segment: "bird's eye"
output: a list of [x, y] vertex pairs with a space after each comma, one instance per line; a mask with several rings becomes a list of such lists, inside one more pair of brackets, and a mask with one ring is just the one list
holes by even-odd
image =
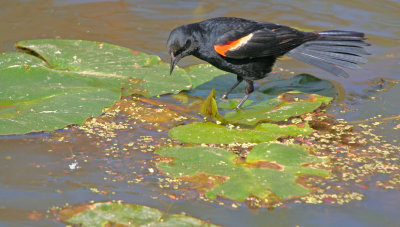
[[192, 40], [188, 39], [185, 44], [184, 49], [188, 49], [189, 48], [191, 44], [191, 41]]
[[191, 40], [187, 40], [185, 44], [182, 48], [178, 49], [177, 50], [173, 52], [174, 56], [177, 56], [181, 54], [186, 50], [188, 50], [191, 44]]

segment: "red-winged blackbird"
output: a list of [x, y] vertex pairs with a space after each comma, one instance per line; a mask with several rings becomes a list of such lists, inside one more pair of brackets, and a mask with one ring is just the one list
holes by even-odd
[[348, 77], [347, 73], [339, 67], [358, 69], [360, 64], [367, 61], [360, 56], [369, 54], [363, 49], [370, 44], [364, 42], [364, 34], [360, 32], [350, 31], [332, 30], [320, 32], [304, 32], [282, 25], [229, 17], [211, 18], [201, 22], [181, 26], [173, 30], [170, 35], [167, 44], [171, 58], [170, 74], [179, 60], [186, 56], [192, 55], [208, 62], [220, 69], [237, 75], [237, 82], [221, 97], [226, 99], [230, 92], [244, 80], [246, 82], [245, 95], [236, 108], [240, 108], [254, 90], [253, 81], [266, 77], [271, 71], [273, 65], [278, 57], [286, 55], [313, 65], [339, 76]]

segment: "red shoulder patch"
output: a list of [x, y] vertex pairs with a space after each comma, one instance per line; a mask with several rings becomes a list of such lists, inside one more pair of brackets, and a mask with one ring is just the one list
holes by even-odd
[[214, 45], [214, 50], [219, 54], [226, 57], [227, 56], [226, 53], [227, 51], [231, 51], [237, 49], [242, 46], [244, 45], [252, 38], [253, 34], [254, 33], [250, 33], [249, 35], [243, 37], [236, 40], [231, 41], [227, 41], [227, 43], [226, 44], [218, 45]]

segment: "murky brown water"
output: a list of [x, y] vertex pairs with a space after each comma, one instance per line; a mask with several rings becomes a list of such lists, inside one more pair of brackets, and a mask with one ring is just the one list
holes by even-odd
[[[363, 70], [351, 71], [351, 79], [337, 78], [319, 70], [293, 60], [281, 61], [278, 65], [296, 72], [306, 72], [337, 81], [346, 91], [345, 102], [350, 103], [355, 112], [343, 114], [337, 112], [334, 104], [330, 110], [339, 117], [355, 121], [366, 119], [380, 114], [384, 117], [398, 116], [400, 111], [400, 86], [394, 85], [380, 90], [374, 78], [400, 80], [400, 2], [395, 0], [375, 1], [371, 0], [335, 1], [324, 2], [315, 0], [299, 1], [178, 1], [152, 1], [40, 0], [0, 0], [0, 51], [14, 51], [15, 41], [44, 38], [83, 39], [109, 42], [158, 55], [167, 60], [165, 45], [170, 30], [178, 25], [218, 16], [234, 16], [289, 25], [297, 27], [318, 30], [341, 29], [364, 31], [373, 45], [369, 50], [373, 53]], [[338, 226], [400, 226], [398, 213], [400, 201], [399, 191], [383, 191], [373, 187], [365, 192], [366, 199], [343, 206], [305, 205], [271, 211], [261, 210], [251, 210], [244, 206], [236, 209], [205, 203], [196, 199], [177, 202], [166, 197], [152, 199], [164, 193], [150, 177], [147, 184], [128, 184], [129, 172], [140, 172], [145, 179], [149, 174], [146, 169], [142, 169], [143, 162], [152, 158], [151, 154], [131, 151], [130, 155], [110, 157], [104, 153], [105, 142], [73, 130], [50, 134], [33, 134], [25, 136], [0, 137], [0, 226], [54, 226], [62, 224], [44, 217], [32, 222], [32, 211], [40, 211], [45, 217], [48, 207], [82, 203], [90, 201], [118, 200], [149, 205], [172, 212], [182, 212], [227, 226]], [[378, 132], [389, 141], [399, 144], [400, 131], [392, 129], [395, 121], [387, 121]], [[146, 136], [146, 129], [125, 132], [120, 132], [112, 143], [127, 144], [131, 138]], [[108, 168], [125, 176], [123, 181], [105, 173]], [[193, 58], [183, 61], [183, 66], [199, 61]], [[95, 188], [106, 193], [94, 193]], [[76, 164], [81, 168], [77, 169], [70, 168]]]

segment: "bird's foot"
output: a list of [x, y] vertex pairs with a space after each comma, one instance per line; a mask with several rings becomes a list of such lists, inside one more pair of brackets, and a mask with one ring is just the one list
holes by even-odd
[[235, 107], [235, 110], [237, 110], [241, 109], [241, 107], [245, 102], [248, 98], [249, 96], [249, 94], [246, 94], [242, 99], [239, 104]]

